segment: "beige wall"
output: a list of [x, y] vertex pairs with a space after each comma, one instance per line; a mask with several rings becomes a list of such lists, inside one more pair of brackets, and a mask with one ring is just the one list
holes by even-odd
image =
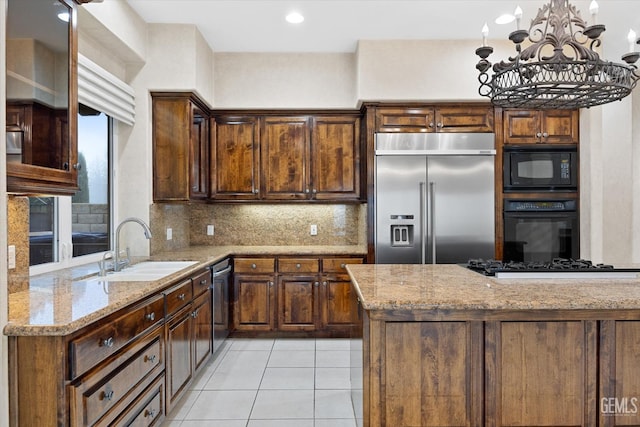
[[216, 53], [214, 75], [216, 91], [214, 101], [214, 108], [354, 108], [357, 102], [355, 78], [355, 54], [346, 53]]

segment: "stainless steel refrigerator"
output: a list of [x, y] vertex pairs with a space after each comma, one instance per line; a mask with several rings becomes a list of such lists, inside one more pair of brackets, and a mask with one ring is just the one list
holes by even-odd
[[494, 133], [409, 133], [395, 134], [377, 133], [376, 137], [375, 168], [376, 239], [375, 244], [376, 263], [465, 263], [472, 258], [493, 259], [495, 250], [494, 166], [495, 154]]

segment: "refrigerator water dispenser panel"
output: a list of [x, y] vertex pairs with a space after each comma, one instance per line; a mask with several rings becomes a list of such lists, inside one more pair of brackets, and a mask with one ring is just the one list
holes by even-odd
[[413, 236], [414, 227], [411, 225], [391, 225], [391, 235], [392, 239], [391, 244], [392, 247], [403, 246], [412, 246], [414, 241]]

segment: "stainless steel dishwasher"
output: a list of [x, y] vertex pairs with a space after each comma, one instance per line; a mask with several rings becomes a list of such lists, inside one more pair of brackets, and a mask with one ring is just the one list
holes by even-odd
[[230, 279], [232, 267], [229, 259], [225, 259], [211, 267], [212, 275], [213, 320], [213, 353], [215, 354], [220, 350], [230, 331], [229, 305], [230, 285]]

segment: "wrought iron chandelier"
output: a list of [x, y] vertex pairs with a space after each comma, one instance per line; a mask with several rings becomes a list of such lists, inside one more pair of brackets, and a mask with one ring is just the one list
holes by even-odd
[[[521, 9], [516, 9], [517, 29], [508, 36], [515, 45], [517, 55], [493, 65], [487, 59], [494, 49], [485, 43], [488, 31], [486, 24], [483, 30], [483, 45], [475, 50], [480, 59], [476, 66], [479, 73], [479, 94], [490, 98], [494, 105], [502, 107], [541, 109], [567, 109], [586, 108], [619, 100], [630, 94], [639, 78], [635, 64], [640, 57], [640, 53], [634, 51], [634, 44], [640, 42], [632, 31], [628, 35], [630, 51], [622, 56], [623, 63], [615, 63], [603, 60], [594, 49], [601, 45], [600, 35], [605, 31], [605, 26], [595, 22], [597, 4], [593, 0], [590, 9], [594, 21], [589, 25], [582, 19], [578, 10], [566, 0], [553, 0], [540, 8], [528, 31], [519, 28]], [[525, 47], [521, 44], [527, 39], [531, 43]], [[494, 69], [491, 76], [488, 72], [490, 68]]]

